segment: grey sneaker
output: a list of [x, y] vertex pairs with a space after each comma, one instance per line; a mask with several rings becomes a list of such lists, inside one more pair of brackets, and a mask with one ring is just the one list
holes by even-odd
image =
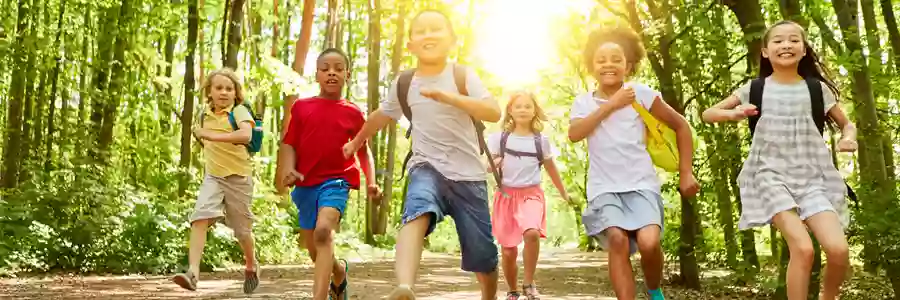
[[405, 285], [400, 285], [395, 288], [387, 298], [389, 300], [415, 300], [416, 298], [413, 292], [409, 286]]
[[184, 273], [180, 273], [173, 277], [172, 281], [181, 287], [188, 290], [192, 291], [196, 291], [197, 283], [197, 277], [189, 270]]

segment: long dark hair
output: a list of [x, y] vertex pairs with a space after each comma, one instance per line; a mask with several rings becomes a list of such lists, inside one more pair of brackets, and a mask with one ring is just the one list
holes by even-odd
[[[831, 91], [838, 100], [839, 92], [834, 83], [830, 78], [831, 76], [808, 41], [807, 33], [803, 27], [793, 21], [783, 20], [773, 25], [766, 30], [763, 40], [764, 48], [768, 45], [771, 31], [776, 27], [783, 25], [793, 25], [800, 29], [802, 36], [803, 43], [805, 48], [806, 55], [802, 57], [798, 65], [797, 71], [802, 78], [813, 77], [824, 83]], [[770, 60], [763, 56], [761, 51], [759, 58], [760, 64], [758, 78], [765, 78], [773, 74], [773, 68]]]

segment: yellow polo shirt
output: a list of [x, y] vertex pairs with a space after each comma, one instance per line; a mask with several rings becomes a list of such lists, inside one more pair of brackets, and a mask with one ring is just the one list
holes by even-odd
[[[252, 176], [252, 165], [249, 153], [245, 144], [236, 144], [225, 142], [215, 142], [204, 139], [204, 153], [206, 166], [206, 172], [210, 175], [217, 177], [226, 177], [230, 175]], [[213, 112], [209, 107], [203, 115], [203, 128], [207, 129], [220, 133], [229, 133], [234, 131], [228, 119], [228, 112], [232, 110], [231, 106], [219, 112]], [[244, 106], [240, 106], [233, 107], [235, 120], [238, 125], [244, 122], [254, 123], [251, 113]]]

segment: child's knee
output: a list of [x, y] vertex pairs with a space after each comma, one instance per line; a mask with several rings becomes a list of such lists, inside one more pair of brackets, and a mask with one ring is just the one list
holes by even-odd
[[501, 251], [503, 256], [510, 257], [516, 257], [518, 254], [518, 248], [516, 247], [503, 247]]
[[827, 258], [828, 264], [832, 264], [849, 265], [849, 247], [847, 241], [839, 241], [826, 245], [822, 244], [822, 248], [825, 253]]
[[612, 227], [606, 230], [604, 234], [606, 235], [607, 242], [610, 249], [629, 249], [629, 238], [627, 233], [623, 229]]
[[799, 262], [812, 265], [813, 260], [813, 256], [815, 251], [811, 240], [807, 239], [803, 240], [802, 239], [793, 243], [794, 244], [789, 244], [790, 260]]
[[333, 230], [331, 226], [327, 225], [317, 226], [314, 230], [313, 236], [314, 244], [318, 246], [327, 245], [331, 244], [333, 239], [332, 234]]
[[637, 233], [637, 245], [640, 252], [645, 253], [651, 252], [661, 248], [660, 241], [660, 232], [658, 231], [658, 227], [654, 226], [653, 227], [649, 227], [642, 230]]
[[252, 242], [253, 240], [252, 230], [249, 228], [242, 228], [244, 229], [234, 230], [234, 234], [236, 238], [239, 242], [243, 242], [248, 241]]
[[527, 243], [535, 243], [539, 242], [541, 235], [539, 231], [535, 229], [529, 229], [523, 234], [523, 238], [526, 244]]

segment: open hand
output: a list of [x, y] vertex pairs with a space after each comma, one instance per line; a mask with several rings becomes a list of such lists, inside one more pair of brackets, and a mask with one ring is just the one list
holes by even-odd
[[698, 192], [700, 188], [700, 186], [694, 175], [689, 173], [690, 174], [684, 174], [680, 175], [680, 180], [679, 191], [683, 197], [691, 197], [695, 196]]
[[752, 104], [743, 104], [738, 106], [731, 110], [731, 114], [730, 119], [735, 121], [741, 120], [750, 116], [754, 116], [758, 114], [758, 110], [756, 106]]
[[448, 102], [451, 97], [450, 94], [440, 90], [428, 88], [420, 88], [420, 94], [425, 97], [430, 98], [436, 101], [444, 103]]
[[290, 168], [292, 169], [286, 170], [286, 171], [284, 175], [283, 174], [282, 182], [281, 182], [283, 186], [294, 186], [297, 181], [302, 181], [305, 179], [304, 175], [295, 170], [296, 169]]
[[846, 138], [842, 138], [837, 142], [837, 147], [838, 151], [843, 152], [852, 152], [857, 150], [858, 146], [857, 142], [854, 140]]
[[367, 194], [370, 200], [371, 201], [376, 204], [379, 204], [383, 195], [380, 187], [376, 184], [369, 184], [367, 187]]
[[631, 87], [627, 86], [623, 86], [623, 87], [610, 97], [609, 102], [611, 104], [616, 108], [621, 108], [626, 106], [631, 105], [631, 103], [635, 101], [635, 92]]

